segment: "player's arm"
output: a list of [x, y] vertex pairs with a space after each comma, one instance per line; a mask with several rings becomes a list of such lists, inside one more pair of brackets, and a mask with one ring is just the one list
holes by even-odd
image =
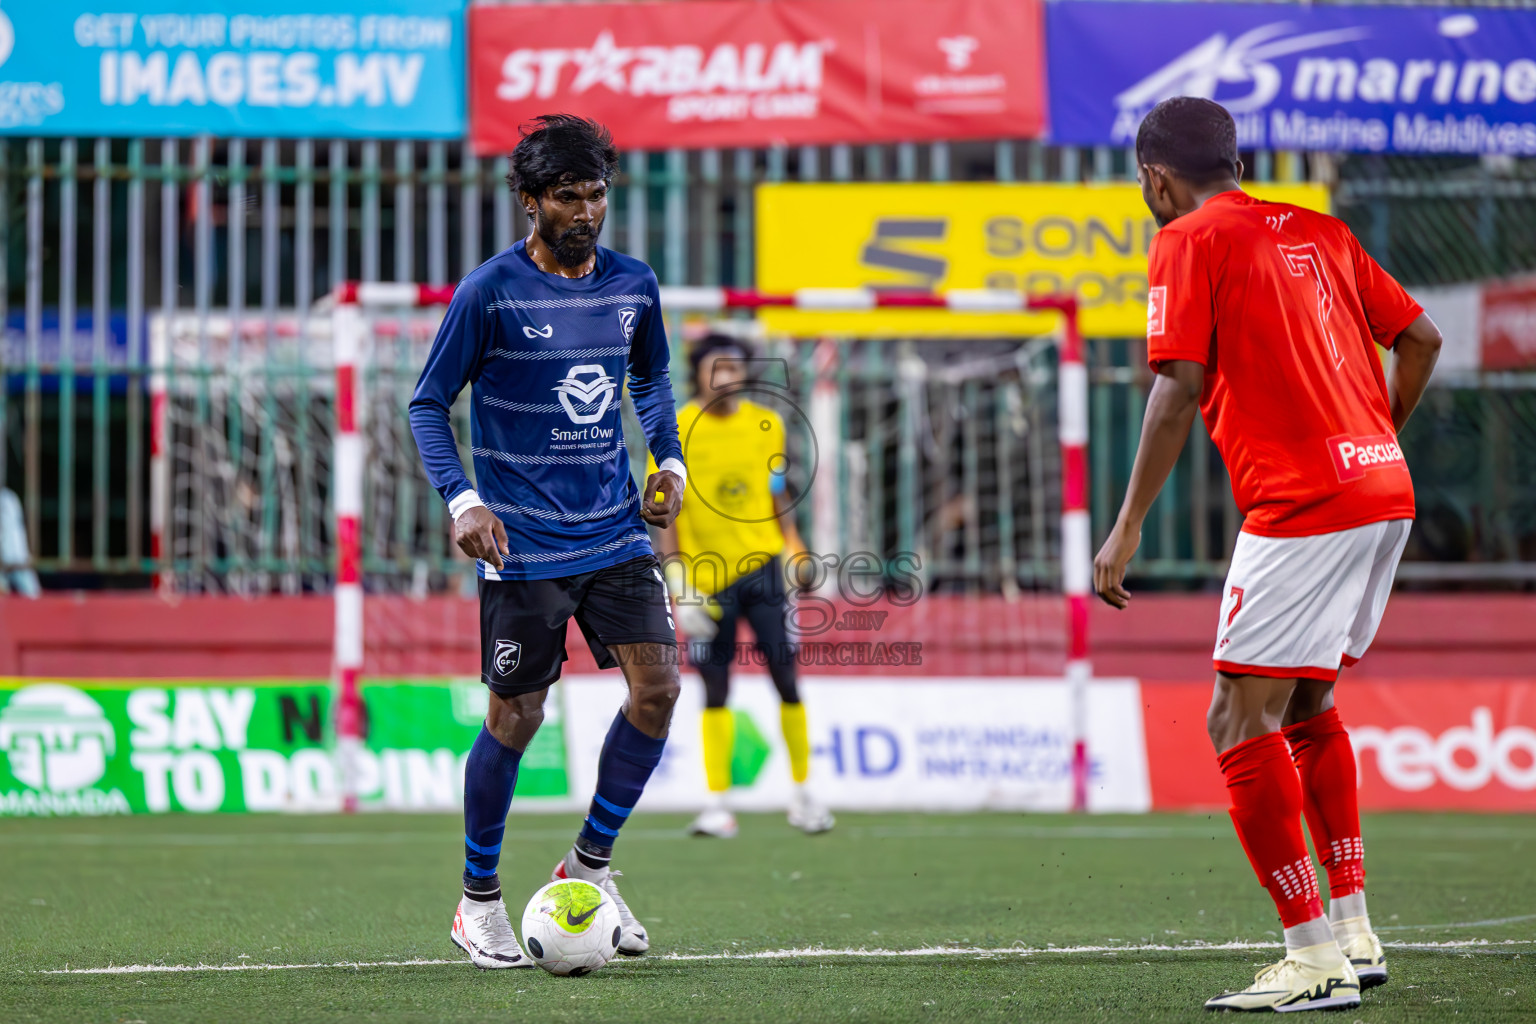
[[669, 370], [670, 355], [659, 305], [659, 291], [653, 280], [648, 288], [652, 301], [639, 319], [631, 344], [628, 367], [629, 391], [651, 454], [659, 468], [648, 477], [642, 497], [641, 517], [649, 525], [663, 529], [671, 524], [680, 510], [687, 476], [682, 458]]
[[1439, 330], [1413, 298], [1367, 253], [1351, 233], [1347, 238], [1354, 263], [1356, 288], [1374, 341], [1393, 350], [1395, 355], [1388, 378], [1388, 398], [1394, 429], [1400, 432], [1422, 396], [1437, 360], [1442, 341]]
[[1129, 484], [1117, 520], [1094, 562], [1094, 588], [1106, 603], [1123, 610], [1131, 597], [1124, 587], [1125, 568], [1139, 547], [1143, 520], [1181, 453], [1202, 396], [1215, 328], [1215, 297], [1204, 247], [1181, 230], [1165, 228], [1154, 237], [1148, 260], [1149, 291], [1147, 349], [1149, 364], [1156, 374], [1149, 398]]
[[1142, 525], [1149, 510], [1180, 455], [1198, 409], [1204, 386], [1205, 366], [1185, 359], [1161, 362], [1148, 400], [1141, 434], [1127, 491], [1115, 524], [1094, 562], [1094, 590], [1108, 603], [1122, 610], [1131, 599], [1123, 584], [1126, 567], [1139, 545]]
[[1394, 428], [1399, 433], [1422, 397], [1436, 364], [1442, 343], [1442, 337], [1439, 330], [1427, 314], [1420, 313], [1397, 337], [1392, 347], [1394, 355], [1388, 381], [1388, 396]]
[[490, 327], [480, 295], [472, 283], [465, 283], [457, 289], [441, 324], [409, 407], [410, 426], [428, 478], [447, 504], [455, 523], [455, 542], [470, 557], [483, 559], [498, 570], [503, 567], [501, 553], [509, 553], [504, 525], [483, 503], [464, 472], [448, 414], [460, 391], [478, 377]]

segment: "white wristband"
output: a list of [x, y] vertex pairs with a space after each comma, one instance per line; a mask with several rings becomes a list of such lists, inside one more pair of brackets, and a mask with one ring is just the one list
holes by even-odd
[[669, 457], [661, 462], [658, 467], [658, 471], [669, 471], [677, 475], [682, 482], [686, 491], [687, 479], [687, 471], [683, 463], [677, 458]]
[[467, 510], [477, 507], [486, 507], [483, 501], [473, 488], [461, 492], [450, 501], [448, 506], [451, 517], [456, 521]]

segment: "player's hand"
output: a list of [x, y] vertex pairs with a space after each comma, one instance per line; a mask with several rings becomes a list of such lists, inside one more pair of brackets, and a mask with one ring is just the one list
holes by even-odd
[[691, 640], [705, 642], [712, 640], [718, 634], [719, 624], [703, 602], [677, 602], [675, 612], [675, 618], [685, 637]]
[[504, 526], [497, 516], [484, 506], [474, 506], [461, 513], [455, 521], [455, 539], [458, 546], [466, 555], [483, 560], [498, 571], [503, 568], [502, 554], [511, 555]]
[[1140, 545], [1140, 526], [1132, 528], [1118, 520], [1094, 561], [1093, 574], [1094, 589], [1105, 602], [1118, 609], [1127, 608], [1131, 596], [1123, 584], [1126, 567]]
[[[680, 510], [682, 501], [683, 483], [677, 474], [667, 470], [661, 470], [649, 476], [645, 486], [640, 514], [644, 522], [651, 526], [663, 529], [671, 524]], [[659, 491], [661, 500], [657, 500]]]

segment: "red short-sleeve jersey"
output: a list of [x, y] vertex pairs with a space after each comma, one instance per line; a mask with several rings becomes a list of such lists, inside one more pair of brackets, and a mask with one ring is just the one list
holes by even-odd
[[1313, 535], [1414, 515], [1412, 483], [1392, 424], [1383, 369], [1374, 344], [1390, 346], [1423, 309], [1363, 251], [1345, 224], [1328, 215], [1231, 191], [1209, 198], [1200, 208], [1164, 226], [1154, 238], [1149, 257], [1148, 357], [1154, 371], [1161, 362], [1190, 359], [1207, 367], [1201, 413], [1229, 471], [1246, 532], [1267, 536]]

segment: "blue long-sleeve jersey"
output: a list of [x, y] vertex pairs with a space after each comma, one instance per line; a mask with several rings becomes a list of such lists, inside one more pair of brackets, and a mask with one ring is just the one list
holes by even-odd
[[656, 462], [681, 456], [668, 368], [669, 356], [656, 277], [643, 262], [599, 246], [594, 272], [575, 280], [539, 271], [519, 241], [472, 272], [459, 284], [439, 330], [409, 408], [411, 427], [430, 482], [448, 504], [472, 487], [462, 468], [448, 413], [463, 386], [472, 385], [471, 436], [477, 492], [506, 527], [511, 554], [500, 571], [479, 562], [480, 575], [489, 579], [534, 579], [562, 577], [605, 567], [651, 552], [649, 539], [639, 514], [640, 496], [630, 473], [621, 420], [621, 380], [627, 371], [630, 395]]

